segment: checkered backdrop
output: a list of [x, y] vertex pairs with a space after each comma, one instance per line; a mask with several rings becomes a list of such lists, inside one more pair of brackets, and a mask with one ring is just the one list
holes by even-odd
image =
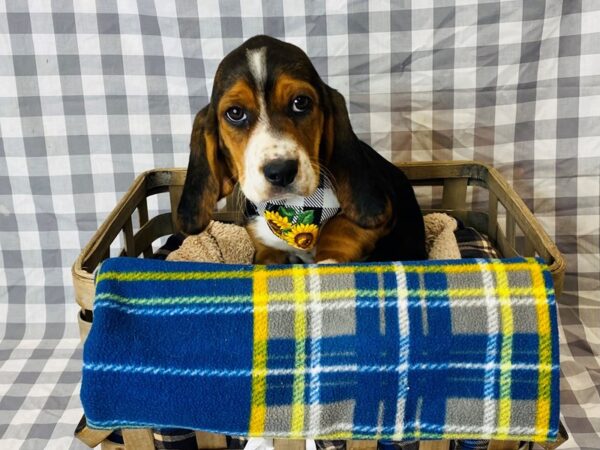
[[600, 353], [599, 267], [600, 189], [600, 2], [571, 0], [483, 1], [468, 0], [378, 1], [362, 2], [277, 0], [211, 1], [151, 1], [9, 0], [0, 2], [0, 333], [0, 433], [3, 448], [49, 448], [76, 448], [70, 436], [81, 412], [78, 397], [81, 358], [69, 266], [137, 174], [152, 167], [185, 166], [192, 115], [207, 103], [215, 70], [222, 57], [248, 37], [264, 32], [305, 48], [323, 78], [347, 97], [355, 131], [386, 157], [393, 160], [472, 159], [493, 163], [514, 186], [567, 257], [568, 273], [560, 312], [563, 325], [562, 370], [562, 410], [573, 438], [564, 448], [597, 448], [600, 437], [600, 360], [593, 355]]

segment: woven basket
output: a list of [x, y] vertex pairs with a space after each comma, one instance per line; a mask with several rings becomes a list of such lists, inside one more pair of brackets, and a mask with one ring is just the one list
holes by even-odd
[[[419, 192], [422, 186], [434, 187], [429, 191], [440, 198], [435, 198], [431, 208], [424, 208], [422, 212], [446, 212], [489, 236], [504, 257], [520, 256], [539, 256], [548, 264], [553, 277], [557, 298], [563, 289], [565, 265], [562, 255], [522, 200], [495, 169], [480, 163], [470, 162], [432, 162], [406, 163], [398, 164]], [[176, 212], [185, 179], [186, 169], [156, 169], [145, 172], [136, 178], [131, 187], [102, 224], [79, 255], [72, 268], [76, 299], [81, 309], [78, 317], [82, 342], [86, 338], [91, 325], [94, 294], [94, 271], [103, 260], [111, 256], [151, 257], [153, 242], [176, 231]], [[102, 442], [102, 449], [146, 450], [155, 448], [151, 430], [123, 430], [124, 445]], [[165, 192], [169, 193], [171, 212], [149, 217], [147, 197]], [[81, 440], [92, 447], [100, 443], [110, 434], [111, 430], [89, 430], [83, 420], [75, 433]], [[235, 194], [228, 198], [226, 208], [215, 213], [215, 220], [241, 223], [242, 213], [235, 205]], [[225, 448], [225, 436], [196, 432], [198, 449]], [[302, 440], [275, 440], [275, 450], [303, 450], [305, 446]], [[347, 450], [374, 450], [378, 441], [355, 441], [347, 441]], [[421, 441], [421, 450], [450, 450], [449, 441]], [[488, 448], [496, 450], [517, 450], [519, 442], [491, 441]], [[122, 236], [123, 246], [118, 254], [111, 254], [111, 244]], [[553, 449], [566, 439], [562, 429], [557, 442], [547, 444], [544, 448]], [[133, 219], [136, 212], [138, 220]]]

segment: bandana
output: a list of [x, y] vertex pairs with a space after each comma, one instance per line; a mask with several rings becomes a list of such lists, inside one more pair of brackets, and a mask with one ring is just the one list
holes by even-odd
[[273, 234], [291, 246], [301, 250], [311, 250], [317, 242], [319, 231], [326, 222], [340, 212], [340, 206], [331, 182], [326, 177], [321, 177], [319, 186], [311, 196], [256, 203], [249, 202], [251, 216], [259, 215], [264, 217]]

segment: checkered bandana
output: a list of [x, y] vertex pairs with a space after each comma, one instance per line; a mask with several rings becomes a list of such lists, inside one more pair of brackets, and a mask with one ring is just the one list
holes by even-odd
[[276, 200], [254, 204], [250, 202], [250, 216], [260, 215], [264, 217], [273, 234], [295, 248], [302, 250], [311, 250], [316, 243], [319, 231], [326, 222], [340, 212], [340, 206], [332, 184], [326, 177], [321, 177], [319, 185], [315, 192], [307, 197], [295, 197], [291, 199]]

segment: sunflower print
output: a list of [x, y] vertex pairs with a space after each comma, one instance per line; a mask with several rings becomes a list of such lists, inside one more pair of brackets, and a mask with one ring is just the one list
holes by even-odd
[[266, 220], [269, 227], [276, 236], [281, 237], [285, 233], [289, 231], [292, 226], [288, 218], [281, 215], [277, 212], [273, 211], [265, 211], [264, 216]]
[[311, 249], [316, 243], [318, 232], [318, 226], [314, 224], [297, 224], [292, 226], [291, 230], [283, 236], [286, 242], [293, 247], [303, 250]]

